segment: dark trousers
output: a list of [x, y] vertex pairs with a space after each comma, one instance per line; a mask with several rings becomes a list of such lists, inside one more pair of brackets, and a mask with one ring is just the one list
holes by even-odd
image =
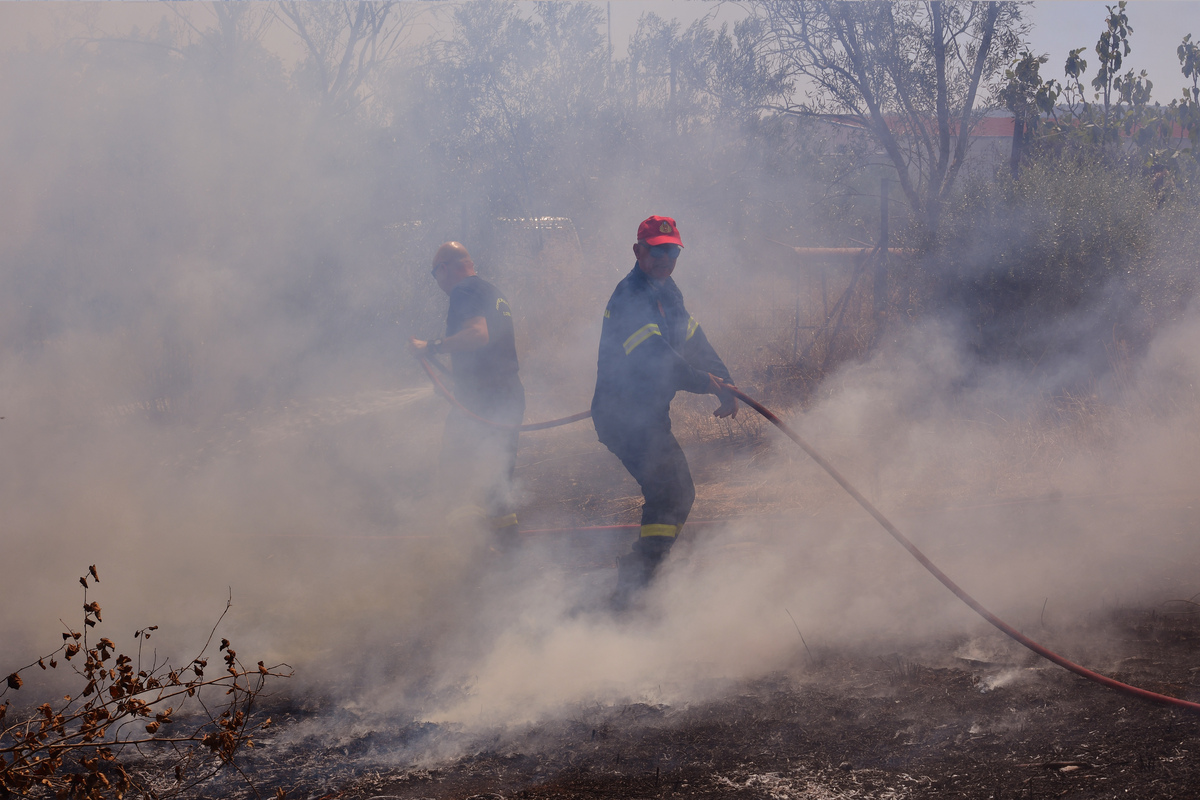
[[[477, 506], [483, 514], [494, 521], [514, 513], [516, 505], [513, 483], [519, 436], [518, 430], [493, 427], [453, 407], [447, 418], [443, 436], [441, 460], [442, 485], [455, 488], [459, 504]], [[500, 406], [472, 411], [487, 419], [504, 424], [520, 424], [524, 411], [524, 392]]]
[[695, 489], [685, 455], [669, 428], [622, 430], [619, 435], [605, 437], [604, 444], [615, 454], [641, 487], [644, 498], [641, 523], [645, 525], [663, 524], [681, 526], [685, 523], [695, 499]]

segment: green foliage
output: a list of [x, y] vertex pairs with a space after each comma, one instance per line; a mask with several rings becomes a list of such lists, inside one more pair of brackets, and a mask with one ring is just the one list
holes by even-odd
[[[1200, 47], [1191, 41], [1192, 34], [1185, 35], [1177, 50], [1183, 76], [1191, 82], [1191, 87], [1185, 86], [1182, 91], [1182, 98], [1173, 101], [1171, 107], [1181, 128], [1187, 133], [1193, 142], [1200, 133]], [[1193, 159], [1200, 158], [1200, 148], [1194, 145], [1190, 149]]]
[[1039, 75], [1040, 67], [1048, 61], [1048, 55], [1035, 56], [1026, 49], [1018, 61], [1009, 69], [1005, 71], [1006, 83], [999, 93], [999, 98], [1008, 110], [1012, 111], [1015, 117], [1026, 122], [1036, 122], [1040, 116], [1052, 114], [1058, 95], [1057, 88], [1053, 82], [1045, 83]]
[[[1151, 191], [1160, 203], [1175, 192], [1192, 193], [1200, 172], [1190, 140], [1199, 130], [1196, 100], [1200, 92], [1184, 89], [1183, 98], [1165, 106], [1149, 102], [1152, 85], [1145, 72], [1120, 72], [1124, 60], [1131, 52], [1132, 29], [1124, 1], [1115, 6], [1108, 6], [1105, 26], [1094, 48], [1099, 68], [1090, 82], [1091, 101], [1084, 86], [1088, 66], [1083, 47], [1070, 50], [1064, 66], [1065, 84], [1041, 78], [1038, 67], [1048, 61], [1046, 56], [1035, 57], [1027, 51], [1007, 72], [1008, 83], [1000, 96], [1015, 116], [1011, 174], [1018, 179], [1022, 163], [1060, 159], [1072, 162], [1104, 161], [1114, 170], [1149, 176]], [[1190, 33], [1178, 49], [1183, 74], [1195, 84], [1200, 54], [1190, 42]]]
[[976, 334], [976, 346], [987, 355], [1031, 359], [1072, 353], [1113, 337], [1140, 345], [1157, 324], [1177, 313], [1196, 288], [1197, 271], [1190, 254], [1195, 252], [1197, 235], [1189, 221], [1194, 215], [1194, 198], [1164, 197], [1153, 173], [1103, 158], [1062, 158], [1046, 153], [1028, 163], [1017, 182], [1000, 181], [975, 185], [947, 221], [946, 230], [929, 262], [946, 278], [944, 302], [962, 311]]
[[1045, 82], [1040, 75], [1040, 67], [1048, 61], [1048, 56], [1035, 56], [1026, 49], [1018, 61], [1005, 72], [1006, 83], [997, 96], [1013, 114], [1014, 124], [1010, 161], [1013, 178], [1018, 176], [1022, 154], [1037, 135], [1042, 117], [1053, 114], [1056, 101], [1062, 91], [1055, 81]]
[[1053, 106], [1042, 113], [1049, 118], [1044, 126], [1044, 146], [1062, 151], [1093, 148], [1111, 158], [1133, 159], [1148, 165], [1169, 163], [1180, 151], [1181, 143], [1174, 137], [1175, 127], [1182, 121], [1176, 104], [1165, 107], [1149, 102], [1153, 85], [1145, 71], [1120, 73], [1123, 60], [1132, 52], [1131, 35], [1134, 30], [1126, 13], [1126, 4], [1123, 0], [1115, 7], [1109, 6], [1104, 29], [1095, 47], [1099, 69], [1090, 82], [1093, 91], [1091, 102], [1083, 85], [1089, 62], [1081, 56], [1084, 48], [1072, 49], [1065, 64], [1065, 87], [1053, 80], [1042, 83], [1036, 78], [1033, 84], [1041, 91], [1066, 101], [1063, 113]]

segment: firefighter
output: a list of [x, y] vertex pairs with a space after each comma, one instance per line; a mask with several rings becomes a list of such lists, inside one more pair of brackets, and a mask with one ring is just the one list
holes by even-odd
[[630, 553], [618, 561], [617, 589], [613, 597], [614, 608], [622, 610], [647, 586], [675, 541], [689, 513], [696, 494], [686, 458], [671, 430], [670, 404], [677, 391], [716, 395], [721, 403], [713, 414], [720, 418], [736, 416], [738, 408], [729, 371], [709, 343], [701, 326], [685, 307], [682, 294], [671, 277], [683, 245], [677, 225], [671, 217], [651, 216], [640, 224], [633, 250], [637, 264], [615, 289], [604, 312], [599, 349], [597, 383], [592, 403], [593, 420], [599, 440], [609, 448], [638, 482], [644, 495], [640, 534]]
[[[471, 256], [461, 243], [450, 241], [440, 246], [433, 259], [431, 274], [449, 298], [445, 337], [429, 340], [410, 338], [410, 350], [420, 358], [446, 352], [450, 356], [455, 385], [455, 398], [470, 414], [453, 406], [445, 424], [441, 460], [441, 487], [455, 493], [460, 505], [451, 514], [451, 522], [461, 522], [466, 518], [484, 518], [503, 546], [515, 541], [518, 523], [512, 487], [518, 440], [517, 428], [524, 416], [525, 394], [518, 372], [512, 310], [506, 298], [492, 285], [478, 276]], [[510, 427], [494, 427], [473, 416]]]

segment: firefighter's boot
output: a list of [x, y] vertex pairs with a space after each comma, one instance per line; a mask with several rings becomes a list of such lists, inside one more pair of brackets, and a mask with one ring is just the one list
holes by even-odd
[[490, 550], [495, 554], [506, 557], [512, 556], [519, 548], [519, 535], [518, 518], [516, 513], [511, 513], [506, 515], [490, 517], [488, 521], [491, 532], [491, 539]]
[[650, 583], [669, 551], [674, 541], [673, 537], [652, 536], [642, 538], [635, 542], [630, 553], [618, 559], [617, 585], [610, 604], [614, 611], [619, 613], [627, 610], [636, 603], [642, 593]]

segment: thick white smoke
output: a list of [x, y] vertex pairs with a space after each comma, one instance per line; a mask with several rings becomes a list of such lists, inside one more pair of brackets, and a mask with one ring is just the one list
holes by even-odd
[[[75, 623], [80, 602], [76, 578], [95, 563], [103, 580], [90, 590], [120, 630], [159, 624], [159, 652], [189, 659], [232, 594], [227, 633], [244, 655], [296, 666], [295, 689], [390, 713], [472, 725], [525, 721], [592, 701], [685, 701], [776, 669], [804, 670], [809, 648], [820, 650], [979, 634], [984, 625], [927, 574], [788, 441], [765, 426], [760, 447], [720, 446], [715, 422], [680, 429], [698, 467], [697, 516], [745, 516], [720, 533], [697, 527], [675, 551], [643, 617], [615, 621], [597, 608], [616, 575], [572, 566], [559, 549], [531, 542], [512, 563], [495, 561], [480, 533], [447, 527], [433, 496], [444, 405], [402, 348], [407, 336], [438, 333], [445, 307], [426, 266], [440, 240], [465, 236], [462, 209], [430, 209], [423, 228], [378, 206], [435, 181], [420, 171], [421, 144], [393, 151], [342, 120], [322, 118], [311, 98], [276, 93], [287, 65], [260, 53], [246, 60], [201, 41], [180, 50], [168, 29], [141, 42], [60, 43], [7, 52], [0, 98], [0, 337], [0, 503], [4, 509], [0, 622], [16, 662], [57, 646], [59, 619]], [[1191, 595], [1197, 540], [1188, 527], [1197, 456], [1197, 313], [1158, 333], [1143, 359], [1125, 364], [1121, 386], [1100, 386], [1073, 404], [1047, 394], [1045, 377], [978, 363], [955, 321], [933, 321], [899, 332], [869, 359], [829, 374], [808, 409], [777, 409], [970, 593], [1021, 628], [1055, 622], [1049, 635], [1070, 643], [1073, 623], [1115, 604]], [[579, 177], [599, 198], [593, 218], [578, 220], [584, 261], [548, 282], [524, 278], [480, 249], [480, 264], [521, 302], [524, 371], [532, 420], [581, 411], [589, 401], [601, 311], [608, 292], [632, 264], [633, 231], [650, 212], [676, 216], [689, 246], [675, 275], [691, 307], [745, 388], [755, 390], [753, 335], [738, 325], [768, 301], [740, 258], [747, 231], [720, 227], [722, 189], [667, 191], [659, 180], [587, 173]], [[621, 493], [632, 521], [637, 489], [588, 432], [573, 429], [528, 435], [527, 447], [580, 472], [599, 500]], [[555, 469], [527, 461], [520, 487], [531, 507], [555, 505], [533, 476]], [[463, 193], [488, 196], [483, 182]]]

